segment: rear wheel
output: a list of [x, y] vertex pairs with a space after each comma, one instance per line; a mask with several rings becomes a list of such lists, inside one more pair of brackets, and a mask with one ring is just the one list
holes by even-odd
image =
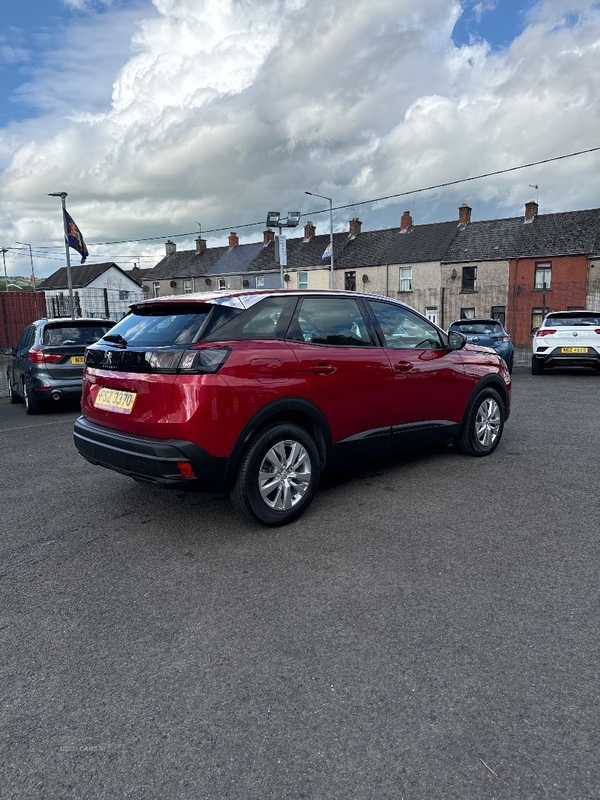
[[23, 382], [23, 396], [26, 413], [29, 415], [39, 415], [42, 411], [42, 404], [28, 385], [26, 381]]
[[477, 456], [485, 456], [491, 453], [497, 446], [502, 436], [505, 416], [504, 406], [498, 393], [492, 387], [483, 390], [477, 397], [469, 412], [461, 435], [457, 441], [457, 445], [460, 451], [468, 455]]
[[231, 499], [236, 509], [249, 520], [256, 521], [270, 527], [282, 526], [296, 520], [310, 505], [318, 486], [321, 469], [319, 453], [313, 438], [301, 427], [291, 424], [277, 424], [257, 435], [242, 458], [236, 481], [231, 493]]
[[9, 402], [12, 404], [16, 404], [21, 401], [18, 395], [16, 395], [14, 391], [11, 377], [9, 374], [8, 379], [8, 386]]
[[532, 375], [541, 375], [543, 372], [543, 368], [539, 361], [534, 357], [532, 357], [531, 367], [531, 371]]

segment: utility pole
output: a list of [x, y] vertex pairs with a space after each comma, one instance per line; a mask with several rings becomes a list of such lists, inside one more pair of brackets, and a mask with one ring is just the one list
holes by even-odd
[[7, 252], [7, 248], [3, 247], [1, 249], [3, 259], [4, 269], [5, 287], [5, 291], [9, 291], [8, 284], [8, 279], [6, 266], [5, 253]]

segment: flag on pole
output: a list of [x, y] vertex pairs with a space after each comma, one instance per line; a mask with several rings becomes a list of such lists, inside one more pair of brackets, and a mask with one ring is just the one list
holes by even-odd
[[330, 260], [332, 251], [331, 246], [331, 242], [329, 242], [326, 247], [322, 255], [322, 259], [323, 261], [328, 260]]
[[65, 226], [67, 233], [68, 246], [77, 251], [82, 256], [81, 263], [82, 265], [88, 256], [89, 255], [88, 250], [80, 230], [66, 210], [64, 208], [65, 222]]

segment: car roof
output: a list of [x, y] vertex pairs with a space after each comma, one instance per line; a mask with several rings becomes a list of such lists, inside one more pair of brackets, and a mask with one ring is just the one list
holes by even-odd
[[450, 325], [459, 324], [497, 324], [502, 326], [501, 321], [493, 318], [464, 318], [453, 321]]
[[109, 323], [114, 325], [115, 321], [108, 318], [80, 317], [73, 319], [69, 317], [56, 317], [54, 318], [43, 318], [38, 320], [33, 324], [48, 324], [65, 323], [72, 326], [81, 323], [87, 324], [90, 323]]
[[547, 313], [547, 317], [559, 317], [563, 316], [567, 317], [576, 316], [598, 316], [600, 312], [596, 311], [587, 310], [581, 309], [572, 309], [570, 310], [555, 311]]

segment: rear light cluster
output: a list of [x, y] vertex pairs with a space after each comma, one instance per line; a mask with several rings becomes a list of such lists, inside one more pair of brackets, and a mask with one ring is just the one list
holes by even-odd
[[536, 332], [536, 336], [541, 337], [542, 337], [556, 333], [556, 329], [540, 329]]
[[202, 349], [182, 351], [177, 350], [155, 351], [148, 351], [143, 354], [147, 366], [154, 372], [198, 374], [212, 374], [218, 372], [227, 359], [231, 352], [231, 348], [219, 347], [207, 347]]
[[29, 351], [28, 358], [31, 363], [43, 364], [44, 363], [49, 364], [58, 363], [63, 358], [63, 354], [49, 353], [33, 349]]

